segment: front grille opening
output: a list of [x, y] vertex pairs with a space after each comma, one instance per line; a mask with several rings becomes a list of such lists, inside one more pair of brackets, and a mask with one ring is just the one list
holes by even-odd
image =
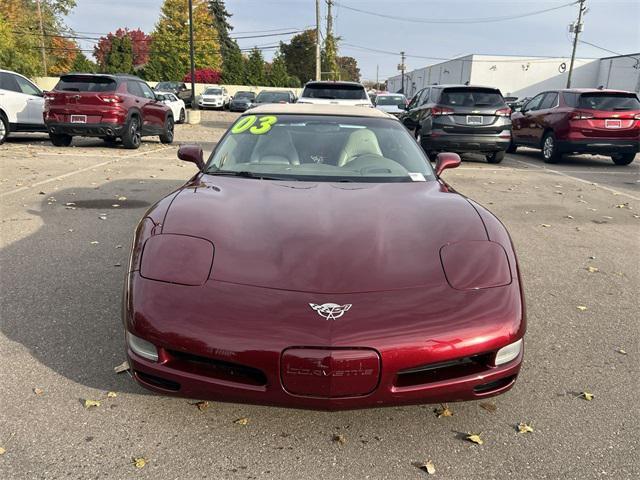
[[437, 382], [475, 374], [487, 370], [492, 353], [460, 358], [449, 361], [425, 365], [400, 371], [397, 376], [395, 386], [398, 387], [408, 387]]
[[489, 393], [489, 392], [503, 388], [507, 386], [514, 381], [516, 376], [512, 375], [492, 382], [480, 385], [474, 387], [474, 393], [481, 394]]
[[265, 386], [267, 383], [267, 377], [261, 370], [243, 365], [177, 351], [168, 351], [171, 357], [168, 366], [183, 371], [199, 375], [204, 375], [212, 378], [254, 386]]
[[180, 388], [180, 384], [176, 382], [152, 375], [147, 374], [136, 370], [135, 374], [141, 381], [150, 385], [154, 387], [160, 388], [166, 390], [175, 391], [179, 391]]

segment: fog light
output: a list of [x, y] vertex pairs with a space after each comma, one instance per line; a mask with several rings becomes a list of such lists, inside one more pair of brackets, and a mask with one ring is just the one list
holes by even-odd
[[158, 360], [158, 355], [157, 348], [151, 343], [132, 334], [127, 331], [127, 342], [132, 351], [138, 355], [149, 360], [156, 361]]
[[497, 353], [495, 359], [495, 365], [498, 366], [509, 362], [517, 358], [521, 351], [522, 347], [523, 340], [521, 339], [517, 341], [500, 349]]

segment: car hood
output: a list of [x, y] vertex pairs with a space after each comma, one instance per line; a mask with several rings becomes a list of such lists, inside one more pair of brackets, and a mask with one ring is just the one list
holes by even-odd
[[485, 228], [477, 212], [465, 198], [449, 191], [437, 181], [402, 183], [365, 183], [287, 182], [202, 175], [196, 182], [186, 185], [175, 198], [164, 219], [162, 233], [182, 234], [208, 239], [215, 245], [215, 251], [211, 279], [230, 283], [304, 292], [345, 293], [383, 291], [425, 285], [442, 286], [446, 281], [440, 258], [440, 248], [448, 243], [469, 240], [488, 240]]
[[390, 113], [396, 113], [406, 111], [403, 109], [399, 108], [399, 106], [395, 105], [379, 105], [375, 107], [379, 110]]

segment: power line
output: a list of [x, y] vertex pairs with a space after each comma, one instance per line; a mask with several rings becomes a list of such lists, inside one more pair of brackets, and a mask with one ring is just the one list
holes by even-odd
[[486, 23], [506, 21], [533, 16], [557, 10], [577, 4], [579, 1], [574, 1], [554, 7], [529, 12], [521, 14], [496, 17], [472, 18], [442, 18], [438, 19], [430, 18], [418, 18], [395, 16], [372, 11], [365, 10], [345, 5], [342, 1], [333, 3], [345, 9], [364, 14], [383, 18], [414, 23], [435, 24], [465, 24]]
[[625, 55], [608, 49], [589, 42], [588, 41], [580, 40], [579, 38], [578, 42], [581, 43], [586, 44], [606, 52], [616, 54], [614, 55], [623, 56]]

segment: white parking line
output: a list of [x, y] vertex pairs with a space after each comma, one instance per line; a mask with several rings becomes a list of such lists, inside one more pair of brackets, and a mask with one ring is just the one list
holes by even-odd
[[601, 185], [596, 182], [592, 182], [569, 174], [565, 172], [560, 171], [537, 165], [520, 160], [511, 158], [512, 160], [525, 165], [536, 168], [544, 172], [555, 174], [572, 179], [585, 184], [591, 185], [619, 196], [624, 196], [631, 199], [635, 200], [640, 201], [640, 197], [635, 196], [612, 188]]
[[[38, 186], [52, 182], [61, 180], [68, 177], [113, 163], [116, 163], [122, 160], [134, 157], [148, 154], [172, 148], [172, 146], [166, 146], [144, 152], [138, 152], [130, 155], [118, 157], [111, 160], [92, 165], [79, 169], [29, 185], [30, 186], [24, 186], [14, 190], [0, 194], [0, 198], [25, 191]], [[86, 157], [90, 155], [82, 155]]]

